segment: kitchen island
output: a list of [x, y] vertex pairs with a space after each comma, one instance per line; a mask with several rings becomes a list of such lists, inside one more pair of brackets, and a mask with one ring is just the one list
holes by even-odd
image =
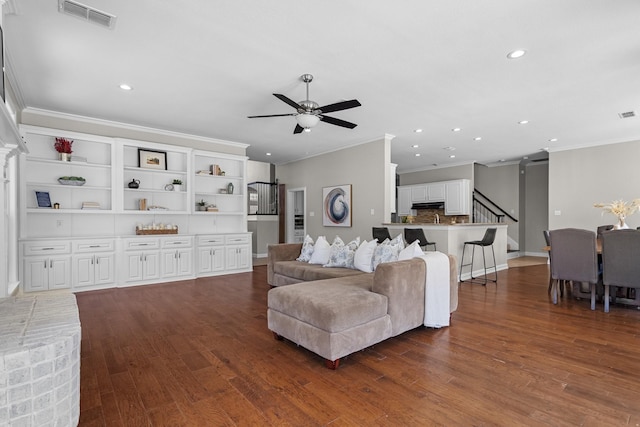
[[[392, 237], [402, 233], [404, 235], [404, 228], [422, 228], [429, 242], [436, 242], [437, 250], [446, 254], [451, 254], [456, 256], [458, 260], [458, 272], [461, 262], [462, 252], [465, 241], [481, 240], [487, 228], [497, 227], [496, 237], [494, 243], [497, 271], [507, 269], [507, 224], [501, 223], [467, 223], [445, 224], [417, 223], [386, 223], [382, 225], [387, 227]], [[476, 254], [473, 267], [474, 276], [484, 275], [481, 247], [476, 247]], [[493, 259], [490, 252], [491, 248], [486, 248], [487, 265], [492, 266]], [[470, 263], [471, 251], [472, 247], [468, 247], [465, 256], [465, 263]], [[466, 266], [462, 277], [464, 281], [470, 277], [470, 268]]]

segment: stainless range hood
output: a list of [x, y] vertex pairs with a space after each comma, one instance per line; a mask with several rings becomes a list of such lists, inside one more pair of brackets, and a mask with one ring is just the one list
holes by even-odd
[[434, 202], [430, 203], [416, 203], [412, 204], [411, 209], [417, 210], [418, 209], [444, 209], [444, 202]]

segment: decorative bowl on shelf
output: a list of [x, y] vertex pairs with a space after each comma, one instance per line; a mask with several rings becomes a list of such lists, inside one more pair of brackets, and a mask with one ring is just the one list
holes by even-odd
[[85, 184], [87, 182], [86, 181], [83, 177], [66, 176], [58, 178], [58, 182], [63, 185], [81, 186]]

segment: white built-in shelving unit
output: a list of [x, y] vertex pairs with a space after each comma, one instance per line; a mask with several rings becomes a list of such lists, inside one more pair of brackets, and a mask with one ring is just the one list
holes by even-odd
[[[251, 270], [251, 237], [247, 231], [246, 170], [247, 158], [243, 156], [198, 150], [183, 146], [101, 136], [23, 125], [20, 130], [29, 150], [28, 154], [20, 157], [20, 223], [21, 269], [26, 291], [32, 291], [70, 288], [75, 291], [153, 283]], [[178, 227], [179, 235], [136, 235], [136, 227], [155, 223], [159, 227]], [[56, 136], [74, 140], [72, 161], [61, 161], [54, 147]], [[36, 192], [48, 192], [52, 203], [58, 203], [60, 208], [39, 207], [36, 198]], [[159, 163], [146, 167], [140, 163], [140, 151], [158, 155]], [[57, 181], [62, 176], [83, 177], [86, 183], [82, 186], [64, 185]], [[216, 209], [201, 212], [195, 203], [202, 200]], [[200, 265], [211, 261], [203, 253], [212, 254], [216, 268]], [[224, 171], [224, 175], [203, 174], [206, 169]], [[99, 208], [83, 209], [84, 202], [92, 202]], [[209, 247], [212, 239], [220, 243], [215, 251]], [[130, 188], [129, 183], [135, 180], [139, 188]], [[182, 182], [180, 188], [173, 184], [176, 179]]]

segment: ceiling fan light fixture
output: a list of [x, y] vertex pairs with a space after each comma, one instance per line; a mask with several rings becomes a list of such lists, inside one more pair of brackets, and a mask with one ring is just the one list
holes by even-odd
[[302, 113], [295, 116], [297, 123], [303, 128], [307, 131], [314, 127], [319, 123], [320, 119], [317, 115], [312, 114], [308, 113]]

